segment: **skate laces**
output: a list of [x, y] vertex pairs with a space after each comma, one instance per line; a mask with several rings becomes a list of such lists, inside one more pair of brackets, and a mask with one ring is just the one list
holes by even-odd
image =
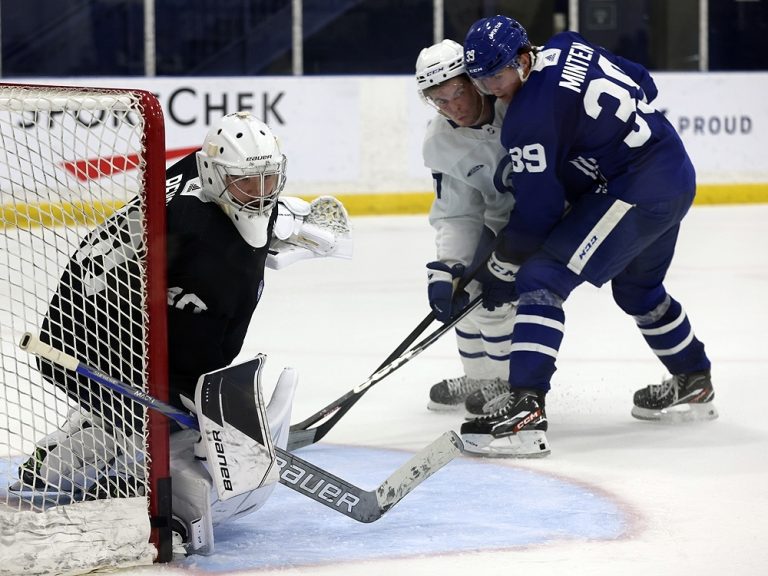
[[446, 386], [450, 394], [465, 394], [471, 392], [473, 388], [470, 379], [465, 375], [457, 378], [450, 378], [445, 380]]
[[509, 385], [504, 381], [497, 379], [479, 389], [484, 403], [488, 403], [509, 391]]
[[504, 392], [499, 395], [493, 397], [484, 404], [482, 408], [483, 413], [487, 413], [489, 414], [495, 412], [506, 405], [510, 397], [511, 393], [509, 392]]
[[492, 404], [492, 409], [490, 413], [479, 416], [479, 419], [484, 420], [489, 420], [498, 418], [507, 415], [511, 409], [511, 407], [517, 404], [518, 400], [518, 396], [517, 392], [513, 391], [512, 392], [508, 392], [502, 395], [497, 399], [492, 400], [487, 404]]
[[652, 384], [648, 386], [648, 389], [650, 397], [657, 400], [667, 398], [671, 394], [676, 401], [679, 395], [679, 376], [672, 376], [669, 378], [665, 379], [659, 384]]

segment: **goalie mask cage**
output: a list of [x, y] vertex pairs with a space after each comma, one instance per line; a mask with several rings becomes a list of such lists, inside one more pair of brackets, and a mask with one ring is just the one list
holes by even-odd
[[156, 98], [148, 91], [0, 84], [0, 559], [0, 574], [77, 574], [100, 568], [137, 565], [170, 559], [170, 484], [168, 469], [168, 424], [164, 418], [66, 371], [27, 354], [17, 346], [23, 332], [30, 331], [120, 380], [134, 384], [160, 399], [167, 400], [165, 249], [165, 155], [163, 113]]

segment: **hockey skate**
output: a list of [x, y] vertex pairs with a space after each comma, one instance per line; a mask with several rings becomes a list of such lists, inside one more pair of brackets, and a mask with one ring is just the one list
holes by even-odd
[[632, 416], [638, 419], [675, 423], [682, 422], [714, 419], [718, 417], [718, 413], [712, 402], [714, 395], [710, 371], [705, 371], [674, 375], [657, 385], [651, 385], [635, 392]]
[[548, 424], [543, 404], [543, 393], [535, 390], [515, 389], [510, 392], [505, 403], [489, 414], [464, 423], [461, 427], [461, 437], [464, 443], [465, 452], [494, 457], [542, 457], [551, 453], [546, 434]]
[[468, 419], [489, 414], [494, 411], [499, 406], [498, 402], [502, 402], [506, 403], [505, 395], [509, 394], [509, 383], [500, 379], [495, 379], [488, 384], [470, 393], [465, 400], [465, 407]]
[[427, 408], [434, 411], [450, 411], [457, 410], [463, 407], [466, 399], [469, 394], [483, 387], [491, 384], [493, 380], [479, 380], [470, 378], [465, 375], [459, 377], [446, 379], [432, 386], [430, 390], [430, 399]]

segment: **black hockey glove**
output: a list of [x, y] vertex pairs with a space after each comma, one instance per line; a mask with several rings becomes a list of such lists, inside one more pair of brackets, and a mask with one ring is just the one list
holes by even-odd
[[445, 262], [435, 261], [427, 264], [428, 274], [428, 296], [430, 306], [437, 320], [445, 323], [451, 319], [453, 310], [461, 310], [468, 304], [469, 298], [467, 293], [463, 290], [454, 296], [454, 281], [462, 277], [465, 269], [464, 265], [459, 263], [449, 266]]
[[477, 278], [482, 284], [483, 307], [490, 311], [505, 304], [518, 300], [515, 279], [520, 266], [502, 259], [495, 251], [489, 259], [486, 267], [479, 272]]

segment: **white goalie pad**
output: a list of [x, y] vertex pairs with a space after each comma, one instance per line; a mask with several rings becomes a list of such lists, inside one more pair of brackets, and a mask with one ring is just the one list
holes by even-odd
[[12, 492], [85, 493], [94, 490], [98, 482], [120, 474], [142, 479], [144, 473], [143, 469], [144, 453], [136, 435], [126, 436], [120, 429], [107, 428], [100, 418], [89, 412], [73, 409], [59, 429], [37, 442], [34, 454], [22, 464], [19, 479], [8, 486]]
[[291, 197], [282, 197], [278, 205], [278, 215], [273, 232], [274, 239], [270, 247], [266, 265], [272, 269], [280, 269], [300, 260], [321, 257], [335, 257], [348, 259], [352, 257], [352, 244], [350, 220], [345, 208], [339, 200], [331, 196], [321, 196], [309, 203], [299, 198]]
[[271, 433], [261, 392], [261, 372], [266, 356], [258, 355], [255, 359], [200, 376], [195, 395], [195, 404], [203, 443], [209, 468], [220, 499], [225, 500], [278, 481], [279, 475]]
[[[209, 554], [214, 551], [214, 526], [252, 513], [260, 509], [272, 494], [277, 483], [270, 483], [248, 492], [221, 501], [211, 478], [209, 463], [196, 457], [200, 434], [193, 430], [184, 430], [171, 435], [171, 468], [173, 499], [173, 515], [182, 521], [187, 531], [187, 553]], [[293, 401], [298, 380], [296, 371], [287, 367], [281, 374], [266, 410], [268, 425], [274, 446], [286, 449]], [[244, 473], [251, 473], [247, 468]]]

